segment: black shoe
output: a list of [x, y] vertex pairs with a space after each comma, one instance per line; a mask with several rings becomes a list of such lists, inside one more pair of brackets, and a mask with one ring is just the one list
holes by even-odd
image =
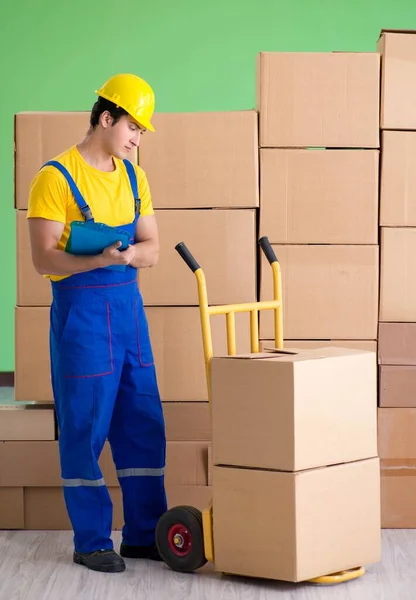
[[163, 560], [160, 556], [155, 544], [148, 546], [133, 546], [122, 543], [120, 547], [120, 555], [125, 558], [146, 559], [157, 561], [161, 561]]
[[114, 550], [100, 550], [89, 553], [84, 553], [74, 552], [73, 559], [76, 564], [83, 565], [92, 570], [96, 571], [112, 573], [123, 572], [126, 568], [125, 562], [123, 560]]

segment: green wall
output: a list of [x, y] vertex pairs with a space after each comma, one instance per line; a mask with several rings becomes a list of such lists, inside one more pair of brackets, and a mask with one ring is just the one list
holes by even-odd
[[14, 371], [14, 314], [16, 279], [15, 256], [15, 218], [13, 204], [13, 119], [15, 112], [31, 110], [90, 110], [95, 98], [94, 90], [115, 72], [134, 72], [149, 80], [155, 90], [157, 111], [179, 111], [230, 110], [253, 108], [255, 100], [255, 57], [259, 51], [374, 51], [380, 28], [416, 28], [416, 0], [256, 0], [212, 0], [203, 3], [197, 0], [117, 0], [75, 0], [59, 3], [55, 0], [18, 0], [11, 3], [3, 2], [0, 17], [1, 91], [0, 112], [0, 251], [2, 270], [0, 310], [0, 371]]

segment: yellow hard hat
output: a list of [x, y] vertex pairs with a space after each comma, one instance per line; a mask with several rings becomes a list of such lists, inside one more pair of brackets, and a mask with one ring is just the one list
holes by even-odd
[[153, 90], [147, 82], [138, 76], [131, 74], [119, 74], [108, 79], [100, 89], [95, 93], [122, 108], [142, 126], [151, 131], [155, 131], [150, 121], [154, 111], [155, 103], [155, 98]]

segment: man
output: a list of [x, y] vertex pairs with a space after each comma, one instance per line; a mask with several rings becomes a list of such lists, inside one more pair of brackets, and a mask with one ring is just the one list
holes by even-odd
[[[152, 267], [157, 263], [159, 251], [158, 232], [146, 174], [127, 159], [146, 130], [154, 131], [150, 121], [154, 110], [154, 95], [150, 85], [135, 75], [122, 74], [111, 77], [97, 93], [98, 99], [91, 112], [90, 127], [85, 139], [48, 163], [38, 172], [31, 185], [28, 212], [33, 264], [37, 271], [51, 279], [53, 298], [50, 315], [50, 350], [52, 383], [59, 429], [59, 445], [64, 497], [74, 532], [74, 562], [98, 571], [120, 572], [125, 570], [124, 557], [160, 560], [155, 544], [155, 530], [158, 519], [167, 509], [164, 482], [165, 450], [165, 429], [143, 301], [137, 285], [137, 269]], [[112, 504], [97, 460], [108, 437], [123, 496], [124, 522], [120, 555], [115, 552], [111, 539]], [[73, 221], [82, 221], [86, 232], [102, 223], [114, 228], [121, 239], [93, 256], [71, 253], [75, 232], [70, 233]], [[120, 246], [126, 234], [128, 242], [124, 250]]]

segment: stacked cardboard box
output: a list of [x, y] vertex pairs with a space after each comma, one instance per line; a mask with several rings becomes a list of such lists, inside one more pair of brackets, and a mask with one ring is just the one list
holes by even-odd
[[[258, 104], [260, 123], [260, 235], [268, 235], [282, 268], [284, 336], [287, 346], [308, 347], [330, 344], [376, 350], [378, 297], [378, 182], [379, 146], [379, 95], [380, 61], [378, 53], [262, 53], [258, 61]], [[272, 297], [272, 278], [266, 259], [261, 257], [261, 300]], [[273, 338], [273, 313], [261, 314], [260, 334], [264, 341]]]
[[[160, 137], [148, 135], [144, 140], [139, 162], [147, 173], [154, 199], [161, 240], [161, 259], [157, 268], [139, 274], [139, 283], [145, 300], [165, 418], [168, 443], [166, 480], [169, 505], [188, 503], [203, 509], [211, 495], [209, 461], [211, 432], [196, 284], [195, 279], [173, 248], [178, 241], [186, 241], [206, 271], [210, 303], [247, 302], [256, 299], [256, 212], [258, 205], [258, 171], [257, 112], [249, 111], [236, 113], [192, 115], [157, 115], [154, 120]], [[0, 477], [0, 492], [10, 511], [3, 510], [2, 527], [68, 528], [69, 524], [64, 507], [58, 467], [58, 450], [53, 420], [53, 399], [50, 378], [49, 351], [49, 313], [51, 301], [50, 283], [36, 273], [32, 265], [26, 214], [30, 181], [44, 162], [79, 141], [88, 129], [88, 112], [76, 113], [23, 113], [16, 116], [16, 174], [17, 279], [15, 399], [22, 404], [34, 401], [30, 431], [26, 429], [26, 412], [16, 409], [7, 412], [14, 417], [0, 450], [4, 455]], [[107, 448], [102, 459], [102, 469], [114, 501], [116, 528], [121, 524], [121, 502], [120, 493]], [[217, 317], [212, 321], [214, 349], [218, 354], [226, 352], [225, 318]], [[244, 351], [249, 347], [249, 330], [238, 325], [245, 324], [243, 315], [237, 322], [239, 348]], [[49, 411], [39, 408], [42, 403], [49, 403]], [[33, 463], [28, 467], [27, 456], [34, 456]]]
[[380, 469], [377, 454], [376, 353], [334, 348], [321, 348], [316, 350], [291, 351], [214, 358], [212, 362], [213, 472], [213, 531], [216, 569], [227, 573], [292, 581], [299, 581], [380, 561]]
[[416, 407], [416, 276], [415, 258], [416, 252], [416, 116], [415, 112], [416, 92], [416, 31], [382, 30], [378, 45], [382, 63], [381, 96], [381, 118], [382, 140], [380, 202], [381, 250], [379, 334], [379, 370], [380, 374], [379, 391], [379, 439], [382, 462], [382, 527], [416, 527], [416, 473], [415, 452], [411, 441]]
[[[150, 331], [155, 347], [155, 355], [163, 401], [208, 401], [196, 279], [175, 249], [176, 244], [184, 242], [205, 272], [209, 303], [213, 305], [255, 301], [257, 296], [256, 273], [256, 247], [257, 225], [256, 212], [259, 204], [258, 183], [258, 137], [257, 113], [253, 111], [171, 114], [159, 113], [154, 115], [155, 135], [146, 134], [139, 151], [139, 163], [146, 173], [151, 186], [161, 240], [160, 260], [156, 268], [142, 271], [139, 276], [140, 284], [149, 320]], [[226, 337], [225, 318], [216, 316], [211, 320], [214, 353], [226, 353]], [[250, 328], [237, 326], [238, 347], [248, 349]], [[241, 316], [239, 324], [249, 323]]]

